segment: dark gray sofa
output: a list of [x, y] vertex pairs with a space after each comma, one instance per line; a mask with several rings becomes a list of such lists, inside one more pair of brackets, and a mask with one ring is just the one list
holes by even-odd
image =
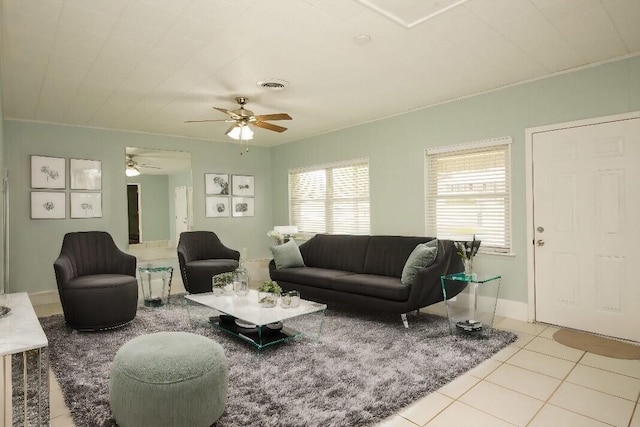
[[[271, 261], [269, 267], [271, 279], [278, 282], [284, 290], [294, 289], [300, 291], [302, 298], [318, 301], [336, 301], [377, 311], [402, 314], [406, 325], [406, 313], [442, 301], [443, 297], [440, 281], [440, 275], [462, 272], [464, 268], [461, 258], [456, 252], [453, 240], [439, 240], [437, 257], [432, 264], [419, 270], [413, 284], [404, 286], [401, 282], [402, 270], [410, 254], [418, 244], [434, 240], [431, 237], [382, 236], [331, 235], [319, 234], [299, 246], [305, 265], [304, 267], [276, 269], [275, 262]], [[453, 283], [452, 297], [464, 289], [466, 283], [461, 281], [457, 287]]]

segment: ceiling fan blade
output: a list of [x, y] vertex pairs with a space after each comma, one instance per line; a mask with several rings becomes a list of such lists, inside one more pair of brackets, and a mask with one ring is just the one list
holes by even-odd
[[227, 135], [238, 125], [234, 124], [230, 126], [225, 133]]
[[212, 107], [215, 109], [228, 115], [234, 119], [239, 119], [242, 117], [232, 111], [225, 109], [217, 107]]
[[258, 127], [281, 133], [287, 130], [287, 128], [269, 123], [261, 121], [257, 121], [253, 123], [252, 124]]
[[259, 115], [255, 116], [256, 121], [275, 120], [292, 120], [292, 118], [289, 114], [285, 113], [276, 113], [274, 114]]
[[210, 119], [208, 120], [190, 120], [183, 122], [185, 123], [189, 123], [208, 122], [234, 122], [234, 120], [224, 119]]

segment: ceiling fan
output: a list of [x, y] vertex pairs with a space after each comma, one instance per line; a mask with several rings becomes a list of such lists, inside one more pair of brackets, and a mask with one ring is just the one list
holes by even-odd
[[230, 116], [230, 118], [226, 119], [194, 120], [185, 121], [185, 123], [206, 122], [224, 122], [233, 123], [228, 129], [225, 134], [234, 139], [241, 140], [248, 140], [253, 138], [253, 131], [248, 127], [251, 125], [265, 129], [281, 133], [287, 130], [287, 128], [266, 122], [276, 120], [292, 120], [292, 117], [286, 113], [280, 113], [261, 115], [256, 115], [250, 110], [243, 108], [248, 101], [247, 97], [236, 97], [235, 100], [241, 107], [233, 111], [217, 107], [213, 108]]
[[125, 173], [127, 177], [132, 177], [140, 175], [140, 168], [160, 169], [162, 168], [158, 167], [152, 166], [148, 164], [140, 163], [136, 162], [131, 155], [126, 155], [126, 168]]

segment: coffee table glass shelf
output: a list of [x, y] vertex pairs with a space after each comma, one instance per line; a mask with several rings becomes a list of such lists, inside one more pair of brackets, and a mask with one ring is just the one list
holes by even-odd
[[[441, 276], [440, 280], [445, 302], [450, 331], [452, 334], [457, 333], [476, 335], [488, 335], [492, 332], [497, 300], [501, 282], [501, 275], [493, 274], [467, 274], [463, 272]], [[454, 297], [447, 297], [456, 282], [468, 282], [467, 288]]]
[[301, 299], [299, 307], [284, 308], [279, 304], [274, 307], [268, 308], [261, 307], [258, 302], [258, 291], [251, 289], [246, 296], [230, 295], [215, 295], [211, 293], [192, 294], [184, 296], [188, 305], [190, 320], [199, 324], [208, 322], [223, 331], [246, 341], [260, 350], [266, 347], [292, 339], [303, 333], [284, 325], [285, 321], [291, 319], [316, 313], [320, 315], [316, 338], [320, 337], [327, 305]]

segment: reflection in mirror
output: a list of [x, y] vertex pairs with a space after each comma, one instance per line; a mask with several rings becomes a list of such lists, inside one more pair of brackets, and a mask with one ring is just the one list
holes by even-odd
[[127, 147], [123, 162], [123, 171], [127, 176], [128, 219], [129, 225], [129, 244], [136, 248], [156, 248], [174, 252], [180, 233], [191, 229], [193, 220], [192, 209], [192, 191], [191, 154], [187, 152], [171, 151], [143, 148]]

